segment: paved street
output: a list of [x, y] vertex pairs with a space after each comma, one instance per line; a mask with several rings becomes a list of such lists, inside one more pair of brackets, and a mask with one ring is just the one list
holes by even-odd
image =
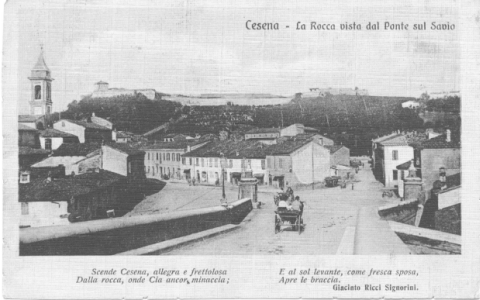
[[294, 255], [335, 254], [347, 226], [355, 226], [358, 212], [362, 208], [369, 213], [368, 218], [378, 218], [375, 208], [396, 200], [381, 197], [382, 184], [376, 182], [370, 169], [367, 167], [358, 173], [353, 191], [350, 183], [345, 190], [338, 187], [313, 190], [294, 191], [306, 202], [304, 213], [305, 230], [300, 236], [297, 232], [285, 231], [278, 234], [274, 233], [274, 205], [273, 200], [274, 190], [262, 188], [259, 194], [259, 200], [266, 204], [260, 209], [256, 209], [248, 216], [240, 229], [230, 233], [190, 244], [164, 254], [177, 255], [230, 255], [253, 254], [263, 255], [268, 254], [289, 254]]

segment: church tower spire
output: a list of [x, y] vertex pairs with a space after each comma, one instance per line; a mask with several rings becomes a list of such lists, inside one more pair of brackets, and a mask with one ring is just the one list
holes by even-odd
[[43, 116], [41, 115], [49, 116], [51, 112], [52, 108], [51, 89], [51, 83], [55, 79], [51, 78], [51, 73], [48, 67], [45, 62], [43, 51], [43, 46], [37, 61], [37, 62], [31, 71], [31, 76], [27, 78], [31, 81], [31, 98], [29, 102], [30, 106], [30, 114], [32, 115]]

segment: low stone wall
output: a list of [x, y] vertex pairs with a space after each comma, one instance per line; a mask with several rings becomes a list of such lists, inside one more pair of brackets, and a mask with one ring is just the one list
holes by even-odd
[[247, 198], [230, 203], [228, 208], [221, 206], [207, 208], [144, 216], [126, 217], [85, 222], [63, 226], [54, 226], [20, 229], [20, 256], [35, 255], [111, 255], [122, 252], [209, 229], [227, 224], [238, 224], [245, 218], [252, 209], [251, 199]]

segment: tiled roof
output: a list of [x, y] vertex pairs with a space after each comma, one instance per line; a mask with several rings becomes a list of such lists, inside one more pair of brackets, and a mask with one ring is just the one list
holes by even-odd
[[452, 137], [450, 142], [446, 142], [446, 135], [444, 134], [425, 141], [421, 143], [421, 147], [425, 149], [436, 149], [457, 148], [461, 148], [461, 144], [459, 138], [455, 139]]
[[197, 139], [193, 140], [183, 140], [168, 142], [157, 142], [146, 145], [140, 148], [143, 150], [153, 150], [172, 149], [185, 149], [189, 146], [194, 146], [203, 143], [208, 142], [206, 141], [201, 141]]
[[139, 148], [141, 147], [136, 145], [125, 143], [111, 143], [104, 145], [125, 153], [129, 155], [136, 155], [145, 154], [145, 152]]
[[130, 132], [126, 131], [118, 131], [117, 134], [117, 138], [128, 138], [133, 136], [134, 134]]
[[45, 137], [76, 137], [75, 135], [61, 131], [56, 129], [50, 128], [47, 129], [40, 132], [40, 136]]
[[99, 143], [83, 143], [67, 144], [63, 143], [60, 147], [53, 151], [53, 156], [86, 156], [86, 155], [95, 151], [101, 148], [101, 144]]
[[194, 150], [183, 155], [183, 156], [188, 157], [222, 157], [222, 153], [226, 158], [236, 158], [240, 159], [245, 158], [265, 158], [267, 146], [259, 142], [247, 140], [248, 141], [216, 141]]
[[345, 146], [341, 145], [324, 145], [322, 146], [326, 148], [331, 151], [329, 152], [332, 154], [334, 153], [343, 147]]
[[50, 151], [42, 149], [37, 149], [29, 147], [27, 147], [21, 146], [23, 147], [19, 147], [19, 155], [46, 155], [50, 154]]
[[408, 146], [408, 143], [406, 137], [402, 134], [397, 134], [389, 136], [388, 137], [377, 142], [380, 143], [381, 145], [388, 146]]
[[18, 122], [34, 122], [39, 119], [43, 117], [44, 116], [28, 115], [19, 115], [18, 118]]
[[37, 132], [38, 130], [31, 127], [23, 124], [21, 123], [19, 123], [18, 126], [18, 130], [21, 131], [30, 131]]
[[267, 155], [287, 155], [291, 153], [309, 143], [313, 140], [312, 136], [305, 135], [299, 136], [286, 138], [284, 137], [277, 140], [277, 144], [269, 145], [266, 151]]
[[126, 177], [115, 173], [103, 170], [99, 170], [99, 172], [81, 174], [73, 177], [69, 176], [64, 178], [58, 178], [51, 181], [47, 181], [46, 178], [40, 178], [33, 180], [29, 183], [23, 184], [19, 184], [19, 202], [53, 201], [67, 201], [76, 196], [87, 194], [104, 187], [115, 185], [122, 186]]
[[246, 132], [245, 134], [251, 134], [268, 133], [280, 133], [281, 129], [277, 128], [254, 128], [256, 129], [252, 129]]
[[99, 125], [95, 123], [77, 120], [65, 119], [59, 121], [56, 123], [63, 121], [67, 121], [78, 125], [86, 128], [100, 130], [110, 131], [112, 130], [104, 126]]

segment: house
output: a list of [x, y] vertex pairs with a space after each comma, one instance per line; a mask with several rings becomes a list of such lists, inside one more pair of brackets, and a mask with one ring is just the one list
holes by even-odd
[[434, 182], [440, 178], [442, 172], [444, 177], [457, 174], [461, 172], [461, 151], [460, 134], [458, 133], [452, 136], [451, 130], [447, 130], [444, 134], [427, 140], [422, 142], [420, 146], [415, 149], [415, 167], [420, 170], [420, 176], [422, 179], [424, 187], [427, 192], [431, 190]]
[[103, 118], [96, 116], [94, 112], [93, 111], [91, 118], [90, 116], [90, 120], [91, 122], [96, 124], [110, 129], [113, 130], [113, 123]]
[[281, 133], [281, 129], [277, 128], [257, 128], [247, 131], [245, 134], [245, 140], [253, 140], [261, 142], [267, 144], [271, 144], [275, 143], [277, 138], [279, 138]]
[[225, 180], [233, 184], [237, 184], [243, 174], [248, 173], [259, 180], [260, 185], [264, 183], [266, 179], [265, 150], [269, 147], [261, 142], [249, 140], [245, 141], [215, 141], [191, 151], [182, 156], [186, 159], [181, 162], [186, 164], [184, 166], [185, 173], [194, 178], [198, 183], [211, 184], [219, 184], [222, 179], [222, 166], [224, 170]]
[[59, 225], [66, 225], [72, 222], [85, 221], [116, 216], [120, 216], [127, 212], [130, 195], [128, 189], [125, 176], [102, 170], [94, 172], [60, 178], [42, 177], [19, 184], [19, 202], [21, 210], [20, 227], [33, 227]]
[[324, 145], [330, 152], [330, 166], [331, 170], [330, 175], [333, 176], [339, 176], [343, 177], [348, 178], [353, 171], [353, 170], [350, 166], [350, 149], [342, 145]]
[[414, 156], [413, 149], [408, 143], [407, 139], [402, 133], [395, 133], [372, 140], [372, 151], [373, 155], [372, 157], [374, 174], [378, 180], [382, 182], [386, 187], [391, 188], [398, 187], [399, 181], [399, 172], [397, 166], [405, 162], [412, 160]]
[[79, 143], [78, 137], [72, 134], [51, 128], [46, 128], [48, 129], [40, 131], [40, 145], [42, 149], [49, 150], [55, 150], [59, 148], [62, 144], [66, 144]]
[[203, 146], [209, 142], [209, 140], [204, 141], [202, 140], [188, 140], [184, 138], [183, 140], [168, 142], [156, 142], [142, 147], [141, 149], [146, 152], [145, 159], [146, 176], [149, 178], [166, 179], [191, 179], [190, 169], [184, 169], [186, 158], [181, 155]]
[[113, 133], [113, 140], [117, 142], [118, 143], [127, 143], [132, 142], [134, 135], [133, 133], [126, 131], [118, 131], [114, 130]]
[[115, 143], [106, 144], [101, 147], [101, 169], [119, 174], [127, 177], [131, 181], [143, 180], [146, 178], [145, 173], [145, 164], [144, 160], [145, 152], [129, 144]]
[[405, 102], [404, 102], [400, 105], [402, 105], [402, 108], [416, 108], [420, 106], [420, 103], [416, 101], [410, 100]]
[[53, 128], [57, 130], [71, 134], [77, 136], [80, 142], [80, 143], [91, 142], [112, 141], [113, 136], [112, 129], [92, 122], [64, 119], [62, 119], [53, 124]]
[[310, 135], [301, 135], [299, 136], [279, 139], [276, 144], [269, 146], [266, 150], [267, 171], [268, 181], [269, 185], [275, 185], [281, 188], [288, 186], [292, 186], [300, 184], [311, 184], [317, 182], [322, 182], [330, 173], [330, 150], [321, 145], [317, 139]]
[[43, 115], [19, 115], [18, 118], [18, 123], [29, 127], [35, 129], [44, 129], [45, 125], [45, 116]]
[[36, 129], [26, 125], [19, 123], [18, 126], [18, 146], [23, 147], [40, 148], [40, 146], [39, 131]]

